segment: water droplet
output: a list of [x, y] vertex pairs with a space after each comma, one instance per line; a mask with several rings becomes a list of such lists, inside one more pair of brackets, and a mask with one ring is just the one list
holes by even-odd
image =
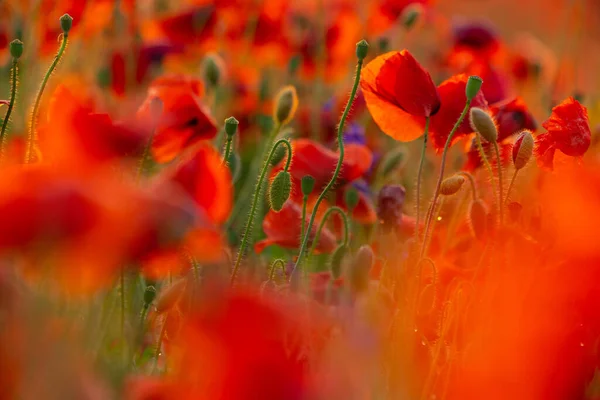
[[422, 340], [421, 343], [423, 346], [426, 346], [426, 344], [424, 340]]
[[441, 215], [440, 217], [439, 215], [437, 218], [437, 221], [441, 221], [442, 219]]
[[582, 341], [580, 344], [581, 347], [584, 347], [584, 343]]

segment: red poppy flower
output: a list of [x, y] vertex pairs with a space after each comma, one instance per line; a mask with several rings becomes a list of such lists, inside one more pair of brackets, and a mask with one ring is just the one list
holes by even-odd
[[415, 4], [420, 4], [425, 6], [432, 2], [429, 0], [380, 0], [368, 3], [371, 8], [369, 14], [369, 18], [367, 24], [369, 32], [374, 35], [378, 35], [385, 31], [398, 21], [405, 9], [409, 6]]
[[[437, 114], [431, 118], [430, 129], [430, 136], [432, 140], [434, 148], [439, 152], [443, 149], [447, 140], [448, 136], [456, 122], [459, 118], [466, 104], [466, 97], [465, 90], [468, 79], [467, 75], [456, 75], [441, 83], [438, 87], [441, 100], [441, 106]], [[462, 137], [473, 132], [467, 116], [458, 128], [453, 138], [453, 143]], [[471, 102], [471, 107], [488, 108], [487, 102], [481, 90]]]
[[150, 104], [154, 98], [160, 99], [163, 105], [162, 114], [152, 145], [152, 153], [156, 161], [162, 163], [171, 161], [185, 149], [204, 139], [211, 139], [217, 134], [217, 126], [207, 107], [202, 103], [200, 98], [203, 93], [203, 86], [200, 81], [183, 76], [167, 76], [154, 81], [148, 91], [147, 99], [141, 107], [138, 113], [140, 119], [152, 118]]
[[474, 61], [487, 63], [496, 55], [501, 48], [501, 42], [496, 32], [489, 26], [485, 24], [468, 22], [469, 23], [459, 23], [454, 25], [452, 35], [452, 46], [447, 61], [451, 68], [458, 68], [459, 70], [470, 64]]
[[484, 82], [484, 83], [481, 89], [486, 100], [491, 104], [501, 102], [506, 100], [510, 92], [509, 81], [508, 77], [497, 68], [488, 62], [473, 62], [463, 71], [468, 75], [472, 75], [479, 76]]
[[[271, 210], [267, 214], [263, 222], [263, 230], [267, 237], [266, 239], [260, 241], [255, 244], [255, 252], [260, 253], [268, 246], [273, 245], [277, 245], [284, 248], [295, 249], [300, 248], [301, 231], [302, 206], [293, 201], [287, 201], [284, 205], [281, 211], [277, 213]], [[335, 236], [328, 229], [324, 227], [320, 235], [316, 250], [323, 253], [330, 253], [335, 249], [336, 245]], [[319, 223], [315, 223], [311, 232], [310, 240], [314, 240]], [[307, 215], [305, 226], [307, 228], [310, 215]]]
[[535, 153], [538, 159], [538, 165], [549, 168], [553, 167], [554, 154], [557, 149], [568, 156], [575, 157], [583, 156], [590, 146], [591, 140], [591, 134], [587, 109], [572, 97], [570, 97], [552, 109], [552, 113], [549, 119], [541, 125], [547, 130], [547, 133], [539, 134], [536, 139]]
[[390, 52], [378, 57], [366, 65], [361, 75], [361, 88], [368, 108], [375, 121], [384, 132], [399, 141], [411, 141], [422, 135], [425, 117], [430, 117], [436, 114], [440, 108], [441, 102], [440, 96], [430, 76], [406, 49], [400, 52]]
[[195, 6], [181, 12], [164, 17], [157, 21], [158, 26], [163, 35], [173, 44], [183, 46], [200, 43], [213, 37], [217, 21], [217, 17], [214, 4], [210, 4], [210, 2], [203, 2], [207, 4]]

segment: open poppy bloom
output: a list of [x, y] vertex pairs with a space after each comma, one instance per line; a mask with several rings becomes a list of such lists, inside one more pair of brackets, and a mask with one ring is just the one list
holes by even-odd
[[217, 126], [215, 121], [208, 109], [201, 101], [204, 90], [202, 82], [198, 80], [181, 75], [161, 77], [155, 80], [148, 89], [147, 99], [137, 112], [140, 119], [158, 117], [152, 115], [151, 103], [156, 97], [162, 101], [162, 112], [152, 144], [152, 154], [157, 162], [162, 163], [170, 162], [184, 150], [202, 140], [211, 139], [217, 134]]
[[536, 137], [535, 153], [538, 160], [538, 165], [552, 169], [555, 151], [558, 149], [567, 156], [576, 157], [582, 157], [591, 145], [591, 134], [587, 109], [571, 96], [560, 104], [553, 108], [550, 118], [541, 125], [548, 131], [545, 133], [541, 134]]
[[414, 140], [423, 134], [423, 129], [425, 118], [434, 116], [441, 107], [441, 98], [429, 74], [406, 49], [387, 53], [379, 56], [366, 65], [361, 75], [361, 88], [368, 108], [374, 120], [385, 133], [397, 140], [405, 142]]
[[501, 49], [501, 42], [496, 32], [488, 24], [473, 22], [459, 22], [454, 24], [452, 31], [452, 40], [450, 52], [446, 58], [446, 63], [453, 69], [461, 70], [473, 62], [485, 63], [489, 63], [493, 58]]

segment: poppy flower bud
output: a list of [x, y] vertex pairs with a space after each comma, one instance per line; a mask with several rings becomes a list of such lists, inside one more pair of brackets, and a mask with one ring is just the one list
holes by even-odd
[[239, 122], [237, 119], [232, 116], [232, 117], [227, 118], [225, 121], [225, 126], [224, 128], [227, 135], [230, 138], [236, 134], [238, 128]]
[[347, 209], [351, 212], [355, 209], [359, 202], [359, 196], [358, 192], [355, 188], [351, 187], [349, 187], [345, 192], [345, 202]]
[[278, 165], [285, 157], [287, 153], [286, 147], [284, 146], [278, 146], [275, 150], [270, 160], [270, 165], [274, 166]]
[[68, 34], [72, 27], [73, 18], [68, 14], [64, 14], [64, 15], [60, 17], [60, 22], [61, 28], [64, 34], [66, 35]]
[[282, 209], [284, 204], [288, 199], [290, 195], [291, 191], [291, 176], [289, 172], [284, 171], [280, 171], [276, 176], [272, 182], [270, 187], [269, 196], [271, 207], [273, 211], [278, 212]]
[[298, 106], [298, 99], [296, 90], [294, 86], [286, 86], [280, 90], [276, 97], [275, 104], [274, 115], [274, 119], [276, 123], [280, 125], [284, 125], [290, 122], [293, 118], [295, 114], [296, 110]]
[[424, 10], [422, 4], [418, 3], [412, 3], [405, 7], [402, 13], [401, 18], [402, 24], [406, 30], [410, 30], [418, 20], [421, 15], [423, 14]]
[[447, 196], [452, 195], [458, 192], [461, 188], [465, 181], [464, 177], [460, 175], [455, 175], [445, 179], [442, 183], [440, 187], [440, 194]]
[[388, 38], [384, 37], [383, 37], [378, 40], [378, 49], [380, 54], [384, 54], [388, 52], [390, 47], [390, 43]]
[[484, 239], [487, 229], [487, 222], [488, 218], [487, 214], [487, 208], [483, 202], [484, 201], [478, 200], [472, 202], [469, 209], [468, 220], [469, 226], [475, 238], [480, 239]]
[[203, 63], [203, 74], [204, 80], [208, 86], [215, 87], [219, 86], [223, 75], [223, 62], [217, 54], [209, 54], [204, 58]]
[[179, 300], [182, 296], [185, 291], [187, 282], [184, 278], [179, 280], [161, 292], [156, 304], [156, 310], [159, 314], [167, 311], [174, 307]]
[[147, 286], [144, 292], [143, 298], [144, 300], [144, 306], [147, 308], [154, 300], [156, 296], [156, 290], [154, 286]]
[[290, 76], [294, 76], [298, 70], [300, 66], [302, 61], [302, 56], [299, 54], [295, 54], [297, 55], [292, 56], [288, 64], [288, 72]]
[[466, 96], [468, 101], [472, 100], [476, 97], [480, 90], [483, 83], [483, 81], [480, 77], [476, 76], [470, 76], [468, 79], [466, 87]]
[[367, 291], [369, 284], [369, 274], [374, 262], [375, 257], [372, 248], [368, 245], [362, 245], [357, 252], [351, 264], [348, 272], [349, 276], [349, 281], [351, 289], [354, 293], [361, 293]]
[[384, 158], [381, 163], [381, 173], [383, 177], [385, 177], [402, 165], [405, 160], [405, 154], [403, 149], [399, 147], [386, 154]]
[[302, 193], [304, 196], [308, 196], [313, 192], [315, 185], [315, 178], [309, 175], [304, 175], [301, 181], [301, 187]]
[[378, 208], [377, 213], [380, 223], [381, 228], [387, 233], [399, 229], [402, 221], [403, 208], [406, 191], [402, 185], [387, 185], [382, 187], [378, 195]]
[[10, 52], [11, 56], [15, 59], [19, 59], [21, 56], [23, 52], [23, 42], [18, 39], [14, 39], [10, 44]]
[[332, 254], [330, 260], [330, 268], [333, 279], [337, 279], [341, 276], [342, 270], [342, 266], [344, 258], [348, 252], [348, 247], [341, 243], [335, 250]]
[[366, 57], [368, 53], [369, 47], [369, 45], [367, 41], [363, 39], [356, 44], [356, 55], [359, 60], [364, 60]]
[[477, 107], [473, 107], [470, 111], [470, 122], [472, 129], [479, 133], [485, 140], [491, 143], [495, 143], [497, 141], [498, 133], [496, 125], [493, 119], [487, 112], [482, 109]]
[[513, 146], [513, 153], [512, 151], [514, 165], [517, 170], [521, 169], [526, 166], [531, 157], [533, 153], [534, 141], [533, 137], [530, 131], [524, 130], [518, 137]]

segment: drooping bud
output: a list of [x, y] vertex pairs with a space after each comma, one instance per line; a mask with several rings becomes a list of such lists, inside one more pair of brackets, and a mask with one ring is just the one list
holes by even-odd
[[287, 150], [285, 146], [278, 146], [275, 150], [270, 160], [270, 165], [274, 166], [278, 165], [285, 157], [287, 153]]
[[68, 34], [72, 27], [73, 18], [68, 14], [64, 14], [64, 15], [60, 17], [60, 22], [61, 28], [64, 34], [66, 35]]
[[440, 194], [447, 196], [452, 195], [458, 192], [461, 188], [465, 181], [464, 177], [460, 175], [455, 175], [445, 179], [442, 183], [440, 187]]
[[289, 172], [284, 171], [280, 171], [276, 176], [272, 182], [270, 187], [269, 196], [271, 207], [273, 211], [278, 212], [282, 209], [284, 204], [288, 199], [290, 195], [291, 191], [291, 176]]
[[338, 279], [342, 273], [342, 267], [344, 258], [348, 252], [348, 247], [341, 243], [335, 250], [332, 254], [330, 260], [330, 268], [333, 279]]
[[359, 194], [357, 190], [353, 187], [349, 186], [346, 190], [344, 194], [345, 198], [345, 203], [347, 208], [350, 212], [350, 213], [355, 209], [359, 202]]
[[479, 199], [472, 202], [469, 209], [468, 220], [472, 233], [474, 237], [481, 240], [484, 239], [487, 230], [488, 220], [488, 212], [486, 207], [482, 200]]
[[380, 225], [384, 232], [389, 233], [393, 230], [399, 230], [402, 222], [403, 208], [406, 192], [403, 186], [399, 185], [387, 185], [382, 187], [378, 195], [378, 208], [377, 213]]
[[480, 90], [483, 83], [483, 81], [480, 77], [476, 76], [470, 76], [467, 83], [466, 88], [466, 96], [468, 101], [472, 100], [476, 97]]
[[293, 118], [295, 114], [296, 110], [298, 106], [298, 99], [296, 90], [294, 86], [286, 86], [280, 90], [275, 99], [274, 119], [277, 124], [284, 125], [290, 122]]
[[369, 274], [374, 262], [375, 258], [372, 248], [368, 245], [362, 245], [359, 249], [350, 266], [348, 273], [349, 282], [351, 290], [356, 294], [365, 292], [369, 286]]
[[239, 121], [235, 118], [233, 116], [228, 118], [225, 121], [224, 127], [226, 134], [229, 138], [233, 137], [236, 133], [239, 125]]
[[364, 60], [366, 57], [368, 53], [369, 49], [369, 45], [367, 41], [363, 39], [356, 44], [356, 55], [359, 60]]
[[156, 296], [156, 290], [154, 286], [147, 286], [144, 292], [143, 298], [144, 300], [144, 306], [147, 308], [154, 300]]
[[14, 39], [10, 44], [10, 52], [11, 56], [15, 59], [19, 59], [22, 55], [23, 51], [23, 42], [18, 39]]
[[213, 88], [219, 86], [223, 77], [224, 64], [220, 56], [214, 53], [211, 53], [204, 58], [202, 67], [204, 80], [208, 86], [213, 87]]
[[308, 196], [313, 192], [315, 185], [315, 178], [309, 175], [304, 175], [301, 181], [301, 189], [302, 193], [304, 196]]
[[423, 13], [424, 9], [423, 5], [415, 2], [410, 4], [406, 6], [401, 15], [402, 24], [406, 30], [410, 30], [415, 24]]
[[495, 143], [497, 141], [498, 133], [496, 125], [491, 115], [482, 109], [477, 107], [473, 107], [470, 111], [470, 122], [472, 129], [479, 133], [485, 140], [491, 143]]
[[527, 164], [531, 158], [533, 153], [534, 141], [533, 137], [530, 131], [524, 130], [518, 137], [513, 146], [513, 153], [512, 151], [514, 167], [518, 170], [524, 168]]

